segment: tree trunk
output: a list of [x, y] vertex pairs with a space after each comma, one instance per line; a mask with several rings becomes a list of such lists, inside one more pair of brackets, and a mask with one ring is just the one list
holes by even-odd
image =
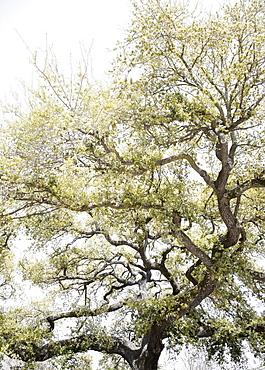
[[149, 334], [144, 337], [142, 345], [141, 350], [137, 357], [133, 359], [130, 363], [132, 370], [158, 370], [158, 363], [161, 353], [164, 348], [164, 344], [162, 343], [165, 326], [154, 325], [151, 330]]
[[159, 351], [153, 352], [146, 350], [140, 354], [139, 358], [138, 358], [134, 360], [129, 364], [132, 370], [157, 370], [158, 368], [158, 363], [163, 347]]

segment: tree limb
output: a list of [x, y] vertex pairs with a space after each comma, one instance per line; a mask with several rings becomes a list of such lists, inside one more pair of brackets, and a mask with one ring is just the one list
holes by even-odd
[[235, 189], [228, 190], [228, 195], [230, 199], [236, 198], [240, 195], [244, 193], [246, 191], [253, 188], [265, 188], [265, 179], [261, 177], [265, 176], [264, 175], [264, 171], [262, 171], [261, 174], [252, 179], [248, 180], [234, 188]]
[[47, 317], [47, 320], [51, 326], [51, 330], [52, 328], [53, 330], [55, 321], [66, 318], [92, 317], [100, 315], [104, 313], [111, 312], [118, 310], [124, 306], [124, 301], [121, 301], [107, 306], [103, 306], [99, 308], [92, 310], [87, 307], [81, 307], [67, 312], [63, 312], [56, 315], [52, 315]]
[[194, 244], [188, 236], [187, 234], [180, 230], [173, 232], [173, 236], [180, 238], [180, 239], [187, 250], [195, 256], [209, 269], [213, 266], [213, 262], [211, 258], [202, 250]]
[[250, 274], [254, 280], [261, 282], [265, 282], [265, 274], [264, 272], [260, 272], [251, 270], [249, 270]]
[[107, 354], [118, 354], [130, 362], [130, 358], [136, 357], [139, 351], [131, 342], [106, 335], [106, 333], [90, 333], [67, 339], [56, 341], [55, 342], [51, 341], [43, 346], [27, 343], [17, 343], [12, 346], [11, 347], [14, 353], [23, 361], [27, 362], [32, 360], [42, 362], [59, 355], [63, 355], [69, 353], [78, 353], [90, 350], [109, 353]]
[[173, 155], [169, 157], [162, 159], [156, 161], [155, 164], [157, 166], [162, 166], [169, 163], [179, 160], [183, 159], [187, 160], [192, 168], [202, 177], [206, 184], [207, 184], [214, 189], [215, 189], [214, 181], [212, 180], [207, 172], [199, 167], [194, 160], [191, 155], [184, 153], [182, 153], [178, 155]]

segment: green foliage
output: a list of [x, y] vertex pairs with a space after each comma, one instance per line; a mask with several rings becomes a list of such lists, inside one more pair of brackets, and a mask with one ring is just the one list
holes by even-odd
[[242, 355], [244, 352], [243, 338], [241, 336], [241, 331], [233, 323], [229, 323], [225, 318], [220, 320], [216, 320], [213, 324], [213, 328], [215, 329], [215, 334], [214, 334], [207, 350], [210, 359], [214, 357], [220, 362], [224, 361], [226, 349], [231, 356], [232, 361], [237, 362], [236, 363], [241, 361]]
[[30, 363], [34, 358], [34, 350], [36, 345], [38, 345], [51, 338], [51, 333], [48, 332], [46, 325], [43, 325], [43, 319], [39, 313], [33, 315], [33, 310], [29, 311], [23, 308], [22, 308], [12, 310], [7, 314], [3, 312], [0, 317], [0, 331], [1, 335], [0, 346], [0, 351], [8, 356], [20, 359], [17, 350], [23, 350], [23, 355]]
[[68, 355], [59, 357], [50, 361], [48, 361], [45, 365], [45, 370], [71, 370], [75, 369], [86, 370], [92, 370], [91, 363], [91, 357], [87, 354], [74, 355], [70, 353]]
[[135, 331], [138, 337], [142, 336], [145, 333], [149, 331], [154, 324], [161, 325], [164, 320], [171, 315], [175, 315], [174, 314], [176, 310], [176, 306], [179, 306], [177, 297], [168, 296], [164, 296], [159, 299], [153, 297], [141, 300], [140, 302], [135, 302], [131, 304], [136, 316], [135, 321]]
[[[19, 276], [26, 287], [38, 287], [46, 302], [44, 309], [32, 300], [29, 310], [21, 310], [18, 298], [2, 313], [0, 330], [2, 334], [1, 351], [10, 355], [17, 355], [28, 361], [34, 359], [36, 354], [42, 358], [61, 358], [53, 363], [60, 368], [89, 367], [77, 354], [91, 349], [122, 357], [131, 367], [133, 360], [149, 361], [152, 353], [160, 353], [165, 337], [177, 351], [186, 343], [205, 343], [209, 355], [221, 360], [229, 350], [233, 361], [240, 361], [244, 341], [248, 341], [254, 353], [261, 355], [264, 351], [265, 322], [256, 305], [263, 305], [265, 272], [258, 265], [259, 260], [264, 259], [265, 180], [264, 175], [264, 89], [265, 63], [264, 4], [262, 0], [240, 1], [233, 6], [225, 6], [216, 14], [190, 12], [188, 8], [178, 3], [149, 0], [134, 3], [133, 19], [124, 39], [118, 46], [119, 55], [114, 63], [110, 87], [92, 86], [87, 77], [87, 65], [72, 78], [65, 77], [58, 68], [55, 60], [46, 56], [44, 69], [39, 68], [36, 57], [33, 62], [40, 76], [38, 89], [28, 91], [26, 109], [16, 109], [17, 119], [3, 127], [0, 146], [1, 210], [1, 234], [0, 273], [5, 287]], [[109, 369], [127, 366], [114, 356], [104, 366]], [[20, 248], [17, 241], [26, 235], [29, 247]], [[12, 271], [13, 260], [18, 273]]]
[[128, 366], [123, 359], [117, 356], [113, 355], [103, 355], [99, 362], [98, 370], [128, 370], [129, 368]]

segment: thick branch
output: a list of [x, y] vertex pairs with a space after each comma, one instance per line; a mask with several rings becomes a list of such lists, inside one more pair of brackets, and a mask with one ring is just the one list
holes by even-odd
[[97, 309], [93, 310], [92, 310], [87, 307], [81, 307], [77, 309], [71, 311], [65, 312], [60, 313], [56, 315], [52, 315], [47, 317], [47, 320], [51, 326], [52, 330], [54, 327], [54, 322], [64, 318], [76, 318], [83, 317], [96, 316], [101, 314], [104, 313], [116, 311], [124, 306], [124, 302], [120, 300], [120, 302], [115, 303], [108, 306], [103, 306]]
[[182, 153], [178, 155], [173, 155], [169, 157], [159, 160], [158, 159], [155, 163], [156, 166], [162, 166], [166, 164], [171, 163], [175, 161], [183, 159], [187, 160], [192, 168], [202, 177], [206, 184], [208, 184], [210, 187], [215, 188], [214, 182], [210, 177], [207, 172], [199, 167], [194, 160], [191, 155], [183, 153]]
[[211, 273], [206, 272], [203, 281], [196, 286], [191, 292], [191, 298], [193, 295], [193, 297], [186, 307], [179, 310], [178, 315], [179, 318], [184, 316], [188, 313], [192, 311], [206, 298], [212, 294], [215, 289], [218, 280], [213, 278]]
[[77, 353], [84, 352], [91, 350], [113, 354], [117, 354], [123, 357], [130, 363], [137, 355], [140, 350], [135, 347], [130, 341], [122, 340], [100, 333], [94, 333], [90, 334], [85, 334], [73, 338], [52, 342], [52, 341], [42, 346], [33, 345], [25, 347], [24, 343], [14, 345], [12, 349], [15, 354], [23, 361], [27, 362], [31, 360], [41, 362], [57, 356], [69, 353]]
[[213, 265], [213, 262], [211, 258], [202, 250], [194, 244], [188, 236], [183, 231], [179, 230], [175, 232], [172, 234], [176, 237], [180, 238], [180, 239], [187, 250], [199, 259], [206, 267], [210, 269]]

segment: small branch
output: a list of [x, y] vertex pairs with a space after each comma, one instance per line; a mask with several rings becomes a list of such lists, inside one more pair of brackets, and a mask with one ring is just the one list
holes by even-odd
[[249, 270], [250, 274], [254, 280], [261, 282], [265, 282], [265, 273], [256, 271]]
[[236, 205], [234, 211], [234, 216], [237, 217], [240, 205], [241, 198], [241, 194], [237, 196]]
[[155, 204], [144, 204], [140, 202], [137, 202], [130, 205], [131, 204], [125, 204], [109, 201], [103, 201], [103, 202], [88, 204], [84, 204], [83, 206], [75, 208], [70, 206], [69, 208], [75, 211], [80, 212], [90, 211], [96, 208], [105, 207], [118, 210], [130, 209], [134, 209], [136, 205], [144, 209], [161, 209], [162, 207], [161, 205]]
[[233, 130], [230, 134], [232, 141], [232, 145], [229, 151], [229, 157], [231, 160], [233, 164], [234, 161], [235, 153], [238, 146], [236, 134]]
[[170, 284], [172, 288], [172, 294], [175, 295], [179, 294], [181, 290], [180, 286], [177, 281], [172, 275], [165, 265], [163, 258], [162, 261], [159, 263], [151, 264], [151, 267], [152, 269], [160, 271], [160, 272], [167, 280]]
[[111, 245], [116, 246], [128, 246], [137, 251], [139, 250], [138, 246], [125, 240], [113, 240], [110, 235], [102, 232], [102, 233], [105, 238]]
[[199, 282], [191, 275], [192, 273], [195, 269], [197, 267], [200, 265], [201, 265], [202, 261], [200, 260], [199, 259], [196, 263], [189, 267], [189, 268], [186, 272], [186, 274], [185, 274], [188, 280], [192, 282], [194, 286], [198, 285]]
[[195, 335], [195, 337], [199, 338], [203, 338], [212, 337], [216, 330], [210, 326], [209, 325], [201, 324], [197, 331]]

